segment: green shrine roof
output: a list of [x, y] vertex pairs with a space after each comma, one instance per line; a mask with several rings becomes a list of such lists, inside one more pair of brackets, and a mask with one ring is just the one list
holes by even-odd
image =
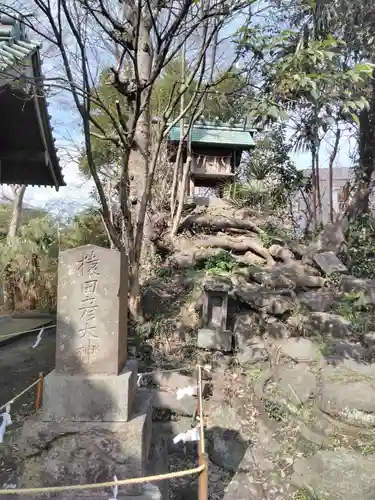
[[0, 13], [0, 115], [7, 118], [0, 122], [0, 184], [13, 184], [47, 186], [53, 186], [56, 190], [65, 185], [50, 122], [51, 118], [48, 112], [48, 107], [43, 86], [43, 77], [41, 67], [40, 50], [41, 44], [29, 39], [25, 31], [25, 24], [22, 16], [16, 19]]
[[[223, 146], [228, 146], [245, 150], [253, 148], [255, 144], [253, 137], [254, 129], [247, 129], [242, 125], [235, 125], [227, 123], [218, 123], [199, 121], [193, 126], [192, 135], [192, 144], [218, 145]], [[169, 142], [179, 142], [180, 138], [180, 126], [176, 125], [172, 129], [169, 135]]]
[[39, 43], [28, 40], [22, 23], [10, 17], [4, 15], [0, 15], [0, 71], [3, 72], [31, 57], [34, 52], [40, 47]]

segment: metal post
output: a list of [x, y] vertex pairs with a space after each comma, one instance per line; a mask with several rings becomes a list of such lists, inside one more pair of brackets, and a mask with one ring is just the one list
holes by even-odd
[[36, 410], [39, 410], [41, 407], [41, 403], [43, 388], [44, 379], [44, 375], [41, 371], [41, 373], [39, 373], [39, 380], [37, 386], [36, 396], [36, 400], [35, 404]]

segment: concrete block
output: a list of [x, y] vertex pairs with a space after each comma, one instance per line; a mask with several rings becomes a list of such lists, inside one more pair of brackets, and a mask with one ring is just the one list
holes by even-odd
[[129, 420], [132, 412], [132, 406], [137, 387], [137, 362], [132, 360], [127, 363], [124, 370], [118, 375], [68, 375], [52, 372], [45, 378], [43, 396], [43, 409], [42, 420], [47, 421], [55, 421], [64, 420], [88, 422], [92, 421], [115, 422], [124, 422]]
[[232, 332], [227, 330], [223, 331], [204, 328], [198, 330], [197, 347], [204, 349], [214, 350], [226, 352], [230, 352], [232, 349]]

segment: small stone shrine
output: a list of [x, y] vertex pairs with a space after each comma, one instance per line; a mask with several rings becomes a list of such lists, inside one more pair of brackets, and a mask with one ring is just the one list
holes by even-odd
[[[35, 487], [95, 483], [112, 481], [114, 475], [121, 479], [145, 475], [146, 462], [150, 445], [152, 404], [150, 396], [146, 393], [137, 392], [137, 362], [127, 359], [127, 265], [125, 256], [114, 250], [89, 245], [60, 253], [58, 275], [58, 310], [56, 348], [56, 369], [45, 377], [42, 411], [27, 421], [23, 427], [21, 439], [21, 452], [23, 463], [21, 487]], [[136, 496], [140, 499], [160, 499], [158, 487], [136, 485], [119, 488], [118, 498], [124, 500]], [[65, 492], [53, 497], [60, 499], [86, 498], [95, 499], [109, 499], [110, 491], [96, 490]]]
[[231, 280], [222, 277], [218, 277], [205, 279], [202, 285], [203, 292], [202, 309], [201, 329], [198, 330], [198, 347], [202, 348], [215, 350], [230, 351], [232, 347], [232, 332], [227, 329], [228, 294], [232, 289], [232, 284]]

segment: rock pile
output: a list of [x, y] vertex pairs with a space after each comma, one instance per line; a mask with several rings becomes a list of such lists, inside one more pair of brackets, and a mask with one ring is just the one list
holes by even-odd
[[[364, 332], [359, 336], [348, 319], [338, 313], [340, 302], [346, 294], [354, 294], [365, 304], [375, 305], [375, 280], [359, 279], [346, 274], [346, 268], [332, 252], [323, 252], [314, 256], [313, 260], [306, 263], [286, 248], [287, 255], [283, 255], [284, 261], [262, 267], [253, 265], [247, 268], [243, 268], [226, 278], [226, 291], [229, 297], [228, 328], [222, 328], [216, 335], [217, 341], [212, 341], [213, 335], [210, 329], [200, 330], [197, 347], [226, 351], [232, 346], [237, 350], [238, 360], [241, 364], [265, 361], [270, 355], [269, 345], [275, 341], [295, 337], [315, 338], [330, 342], [332, 350], [331, 355], [342, 355], [346, 347], [354, 348], [360, 340], [366, 347], [375, 345], [375, 335], [370, 332]], [[295, 356], [305, 357], [306, 344], [299, 343], [298, 348], [292, 343], [283, 343], [284, 349], [289, 345]], [[212, 290], [222, 288], [223, 278], [212, 276], [209, 279]], [[334, 270], [339, 277], [339, 284], [331, 282], [330, 277], [323, 269]], [[213, 303], [207, 305], [205, 314], [211, 314], [218, 306]], [[202, 321], [207, 325], [211, 320], [203, 315]], [[367, 354], [357, 349], [357, 358]], [[204, 280], [201, 289], [207, 288]]]

